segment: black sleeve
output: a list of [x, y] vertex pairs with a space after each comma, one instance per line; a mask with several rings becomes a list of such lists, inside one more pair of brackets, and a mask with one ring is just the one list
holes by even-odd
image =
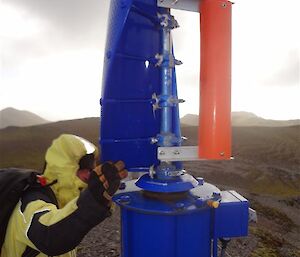
[[44, 225], [39, 222], [39, 218], [49, 211], [47, 211], [35, 214], [27, 234], [32, 243], [36, 246], [38, 250], [47, 255], [54, 256], [66, 253], [76, 248], [83, 238], [91, 229], [102, 221], [107, 217], [111, 215], [109, 208], [98, 203], [87, 188], [81, 194], [77, 202], [78, 208], [68, 216], [55, 224], [48, 226]]

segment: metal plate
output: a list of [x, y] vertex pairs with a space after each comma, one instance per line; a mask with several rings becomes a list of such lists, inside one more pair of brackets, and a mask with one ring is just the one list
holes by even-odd
[[199, 4], [200, 0], [157, 0], [157, 5], [160, 7], [175, 9], [190, 11], [195, 12], [199, 12]]
[[157, 158], [161, 161], [191, 161], [200, 160], [198, 156], [198, 146], [182, 146], [178, 147], [158, 147]]

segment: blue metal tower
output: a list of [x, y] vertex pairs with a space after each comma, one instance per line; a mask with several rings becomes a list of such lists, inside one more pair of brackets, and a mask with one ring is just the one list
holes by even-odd
[[[171, 31], [179, 26], [170, 12], [170, 4], [175, 4], [179, 1], [143, 0], [111, 0], [108, 31], [105, 55], [101, 104], [101, 141], [102, 161], [111, 160], [123, 160], [130, 172], [145, 172], [138, 180], [127, 181], [114, 197], [114, 201], [121, 207], [122, 233], [122, 257], [217, 257], [217, 245], [218, 239], [246, 236], [248, 232], [248, 201], [234, 191], [221, 191], [215, 186], [205, 182], [202, 178], [195, 178], [184, 171], [182, 161], [198, 158], [194, 152], [195, 148], [182, 147], [178, 104], [184, 101], [178, 98], [177, 93], [175, 66], [182, 63], [174, 58]], [[195, 0], [186, 1], [189, 8], [194, 6]]]

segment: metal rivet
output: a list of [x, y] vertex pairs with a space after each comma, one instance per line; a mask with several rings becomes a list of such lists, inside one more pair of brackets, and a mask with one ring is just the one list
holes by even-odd
[[220, 156], [224, 156], [226, 154], [224, 152], [220, 152]]
[[177, 150], [176, 150], [172, 153], [175, 155], [179, 155], [181, 153]]
[[176, 204], [175, 208], [180, 210], [184, 209], [185, 205], [184, 207], [184, 203], [176, 203]]
[[215, 197], [220, 197], [221, 195], [221, 193], [219, 192], [213, 192], [212, 196]]
[[223, 2], [221, 5], [222, 8], [226, 8], [227, 7], [227, 3]]
[[126, 204], [130, 203], [130, 199], [131, 201], [130, 196], [126, 195], [123, 195], [117, 200], [119, 203]]
[[161, 151], [160, 150], [159, 155], [165, 155], [165, 152], [163, 151]]
[[120, 184], [119, 189], [122, 190], [124, 190], [126, 188], [126, 184], [123, 182], [121, 183]]

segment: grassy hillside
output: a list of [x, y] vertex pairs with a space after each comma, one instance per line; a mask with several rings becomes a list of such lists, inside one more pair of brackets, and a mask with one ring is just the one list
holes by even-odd
[[[187, 170], [198, 176], [202, 176], [215, 183], [247, 188], [254, 192], [276, 194], [289, 196], [299, 194], [300, 173], [299, 169], [300, 165], [300, 138], [299, 136], [300, 126], [273, 128], [265, 127], [233, 127], [233, 155], [236, 160], [230, 161], [212, 161], [190, 162], [185, 164]], [[85, 119], [63, 121], [42, 125], [22, 128], [14, 127], [10, 127], [0, 130], [0, 167], [8, 167], [12, 166], [38, 169], [42, 169], [44, 162], [44, 157], [46, 150], [54, 139], [63, 133], [71, 133], [86, 138], [98, 146], [99, 128], [99, 118], [87, 118]], [[188, 137], [187, 145], [197, 145], [197, 127], [183, 127], [182, 134]]]
[[24, 167], [38, 169], [42, 169], [44, 162], [44, 156], [47, 149], [50, 145], [53, 139], [54, 139], [63, 133], [71, 133], [86, 138], [97, 145], [99, 136], [99, 118], [88, 118], [76, 120], [62, 121], [43, 125], [20, 128], [22, 127], [10, 127], [0, 130], [0, 167], [8, 167], [12, 166], [17, 167]]
[[[201, 176], [214, 183], [248, 189], [251, 193], [264, 193], [281, 196], [300, 196], [300, 190], [299, 186], [300, 182], [300, 135], [300, 126], [294, 126], [290, 127], [233, 127], [233, 145], [232, 149], [234, 160], [230, 161], [212, 161], [190, 162], [186, 163], [185, 167], [197, 176]], [[187, 145], [197, 145], [197, 127], [183, 127], [182, 134], [189, 138]]]

